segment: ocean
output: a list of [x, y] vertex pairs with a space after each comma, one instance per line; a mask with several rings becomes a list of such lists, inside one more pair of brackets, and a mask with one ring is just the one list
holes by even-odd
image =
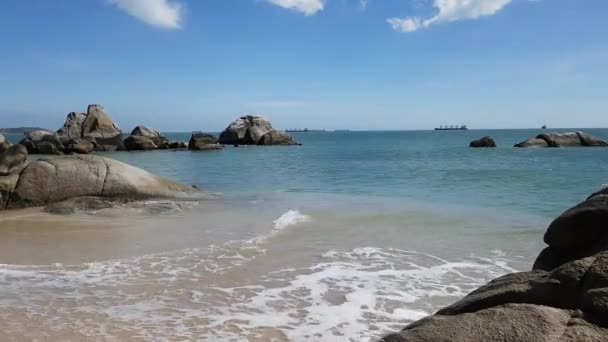
[[[556, 216], [608, 182], [608, 148], [514, 149], [514, 144], [539, 134], [540, 130], [317, 132], [293, 134], [303, 146], [251, 147], [227, 147], [222, 151], [191, 152], [183, 151], [121, 152], [100, 154], [203, 189], [208, 195], [197, 201], [152, 200], [68, 216], [51, 215], [34, 208], [0, 213], [0, 340], [211, 341], [372, 341], [455, 301], [491, 279], [510, 272], [528, 270], [542, 247], [543, 231]], [[490, 134], [500, 146], [495, 149], [470, 149], [469, 141]], [[587, 133], [608, 139], [608, 129], [582, 129]], [[166, 133], [171, 140], [189, 140], [189, 133]], [[6, 135], [14, 142], [18, 136]]]

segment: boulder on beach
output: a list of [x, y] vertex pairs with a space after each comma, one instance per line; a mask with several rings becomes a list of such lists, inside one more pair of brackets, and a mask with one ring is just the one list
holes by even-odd
[[485, 136], [477, 140], [472, 141], [469, 146], [469, 147], [480, 148], [493, 147], [497, 147], [497, 146], [493, 138], [489, 136]]
[[270, 123], [270, 122], [259, 116], [246, 115], [241, 117], [233, 122], [220, 134], [219, 143], [227, 145], [296, 145], [297, 143], [293, 138], [286, 133], [275, 130]]
[[583, 147], [608, 146], [608, 142], [596, 137], [583, 132], [575, 131], [577, 132], [553, 133], [547, 133], [541, 134], [532, 139], [527, 140], [517, 144], [513, 147], [520, 147], [524, 148], [531, 147]]
[[145, 136], [137, 135], [131, 135], [124, 140], [124, 145], [125, 149], [129, 151], [140, 150], [144, 151], [149, 150], [153, 150], [157, 149], [157, 145], [153, 141], [151, 138]]
[[130, 165], [111, 159], [89, 155], [75, 155], [44, 158], [33, 161], [23, 168], [19, 173], [4, 177], [0, 177], [0, 204], [2, 209], [39, 206], [62, 201], [73, 198], [87, 196], [123, 199], [141, 199], [153, 197], [172, 197], [195, 196], [200, 193], [193, 187], [156, 176], [148, 172]]
[[[382, 341], [389, 342], [416, 342], [439, 341], [462, 342], [505, 342], [551, 341], [564, 342], [589, 341], [608, 341], [608, 231], [604, 228], [608, 218], [608, 194], [598, 192], [582, 203], [568, 210], [551, 223], [545, 234], [545, 241], [549, 246], [539, 254], [532, 271], [509, 274], [496, 279], [474, 291], [460, 301], [440, 310], [434, 315], [410, 324], [400, 332], [386, 336]], [[562, 145], [568, 142], [558, 139]]]
[[62, 154], [64, 150], [64, 146], [57, 136], [51, 132], [44, 130], [37, 130], [25, 133], [25, 138], [21, 140], [20, 144], [26, 147], [26, 148], [30, 154]]
[[149, 138], [156, 146], [160, 148], [169, 146], [169, 140], [159, 132], [151, 128], [143, 126], [138, 126], [131, 132], [131, 136], [141, 136]]
[[193, 132], [188, 145], [188, 149], [197, 151], [214, 150], [222, 149], [224, 147], [218, 143], [218, 139], [213, 135], [201, 132]]

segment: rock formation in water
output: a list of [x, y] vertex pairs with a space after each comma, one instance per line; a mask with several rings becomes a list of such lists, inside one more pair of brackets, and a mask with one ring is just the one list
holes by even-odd
[[605, 226], [608, 221], [608, 189], [604, 189], [580, 204], [568, 210], [551, 223], [545, 234], [544, 240], [549, 246], [538, 255], [532, 271], [510, 274], [496, 279], [476, 290], [458, 302], [440, 310], [434, 315], [415, 322], [404, 328], [401, 332], [387, 336], [381, 341], [390, 342], [428, 342], [432, 341], [469, 342], [524, 342], [535, 341], [558, 342], [593, 342], [608, 341], [608, 231]]
[[131, 132], [131, 136], [140, 136], [148, 138], [160, 149], [165, 149], [169, 148], [170, 143], [168, 139], [159, 132], [151, 128], [144, 126], [138, 126]]
[[521, 147], [523, 148], [528, 147], [585, 147], [608, 146], [608, 142], [601, 139], [582, 132], [576, 131], [577, 132], [555, 133], [551, 133], [541, 134], [536, 137], [517, 144], [513, 147]]
[[44, 130], [38, 130], [25, 133], [25, 138], [19, 143], [24, 146], [25, 146], [30, 154], [63, 154], [65, 148], [59, 137], [51, 132]]
[[197, 151], [214, 150], [222, 149], [224, 147], [218, 143], [218, 139], [213, 135], [201, 132], [193, 132], [188, 145], [188, 149]]
[[[89, 196], [123, 199], [140, 199], [154, 197], [177, 197], [187, 195], [194, 195], [199, 192], [193, 187], [156, 176], [143, 170], [115, 160], [95, 156], [83, 155], [81, 156], [62, 156], [38, 159], [19, 169], [18, 173], [11, 173], [7, 176], [0, 176], [0, 209], [18, 208], [44, 205], [78, 197]], [[15, 154], [10, 154], [13, 159], [0, 157], [0, 161], [8, 160], [5, 165], [13, 165], [22, 162], [22, 158]], [[21, 147], [20, 153], [27, 152]]]
[[493, 138], [489, 136], [485, 136], [477, 140], [472, 141], [469, 146], [469, 147], [480, 148], [493, 147], [497, 147], [497, 146]]
[[[60, 144], [56, 144], [53, 154], [70, 153], [86, 154], [95, 151], [114, 151], [123, 149], [122, 132], [119, 128], [105, 111], [103, 106], [93, 104], [88, 106], [87, 113], [70, 112], [67, 116], [64, 125], [53, 135]], [[31, 153], [50, 154], [48, 149], [44, 150], [38, 148], [35, 140], [33, 146], [28, 146], [25, 140], [23, 142]]]
[[219, 143], [227, 145], [297, 145], [297, 142], [285, 132], [275, 130], [270, 123], [270, 122], [261, 117], [248, 115], [239, 118], [233, 122], [220, 134]]

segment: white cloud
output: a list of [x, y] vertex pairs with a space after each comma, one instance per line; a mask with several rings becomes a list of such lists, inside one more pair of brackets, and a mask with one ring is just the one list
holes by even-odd
[[184, 12], [184, 6], [180, 2], [169, 0], [107, 0], [112, 4], [116, 5], [120, 9], [134, 17], [149, 25], [165, 29], [180, 29]]
[[284, 8], [298, 11], [303, 13], [307, 15], [313, 15], [320, 11], [324, 10], [325, 0], [266, 0], [273, 4]]
[[395, 30], [403, 32], [412, 32], [422, 28], [425, 28], [435, 24], [452, 22], [456, 21], [476, 19], [481, 17], [494, 15], [508, 5], [513, 0], [434, 0], [433, 7], [437, 8], [438, 12], [435, 16], [425, 19], [419, 17], [391, 18], [386, 20]]

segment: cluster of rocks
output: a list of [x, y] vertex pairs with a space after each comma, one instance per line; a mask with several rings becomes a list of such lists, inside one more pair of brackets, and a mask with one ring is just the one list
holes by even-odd
[[[534, 138], [526, 140], [515, 145], [513, 147], [523, 148], [546, 147], [596, 147], [600, 146], [607, 147], [608, 143], [602, 139], [579, 131], [574, 132], [556, 133], [549, 133], [541, 134]], [[477, 140], [472, 141], [469, 146], [474, 148], [497, 147], [497, 146], [493, 138], [488, 135]]]
[[476, 290], [458, 302], [440, 310], [434, 315], [412, 323], [400, 332], [382, 338], [383, 342], [415, 342], [438, 341], [465, 342], [515, 342], [544, 341], [549, 342], [608, 341], [608, 231], [605, 226], [608, 221], [608, 189], [603, 189], [580, 204], [568, 210], [551, 223], [545, 234], [544, 239], [548, 246], [537, 258], [531, 271], [511, 274], [496, 279]]
[[[193, 133], [189, 143], [178, 141], [172, 142], [156, 130], [143, 126], [138, 126], [124, 140], [122, 131], [100, 105], [89, 105], [86, 113], [69, 112], [62, 128], [55, 132], [44, 130], [36, 130], [25, 133], [26, 137], [20, 142], [32, 154], [86, 154], [97, 151], [143, 151], [163, 149], [216, 150], [226, 145], [297, 145], [296, 141], [286, 133], [273, 129], [271, 123], [259, 116], [244, 116], [234, 121], [223, 131], [218, 139], [212, 135], [200, 132]], [[0, 141], [0, 150], [5, 149], [4, 142]]]
[[88, 198], [78, 203], [89, 205], [100, 202], [90, 198], [107, 198], [124, 200], [132, 200], [156, 197], [175, 197], [194, 196], [199, 193], [196, 188], [153, 175], [143, 170], [115, 160], [91, 155], [58, 156], [38, 159], [27, 163], [28, 151], [23, 145], [18, 144], [10, 147], [0, 154], [0, 210], [5, 209], [39, 206], [69, 200], [76, 204], [76, 199]]

